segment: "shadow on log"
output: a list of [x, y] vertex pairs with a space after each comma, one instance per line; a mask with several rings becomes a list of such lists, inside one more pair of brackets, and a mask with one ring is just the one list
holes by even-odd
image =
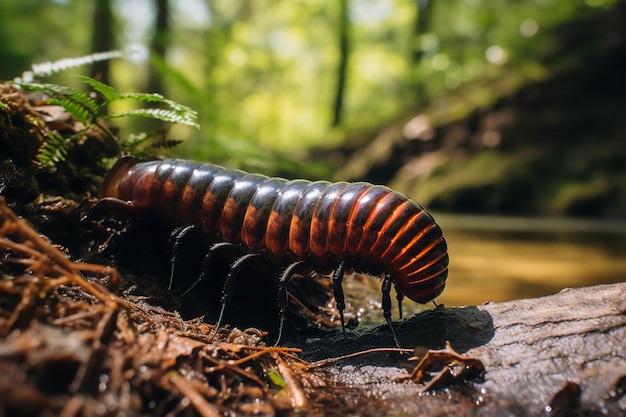
[[[552, 296], [499, 303], [490, 303], [476, 307], [440, 308], [420, 314], [399, 324], [399, 336], [404, 346], [419, 346], [417, 354], [422, 357], [424, 350], [443, 348], [447, 339], [459, 353], [482, 361], [486, 369], [484, 380], [424, 396], [418, 394], [418, 385], [393, 383], [394, 378], [405, 374], [404, 369], [397, 368], [398, 358], [390, 358], [384, 355], [368, 355], [327, 367], [326, 371], [335, 382], [335, 393], [347, 404], [351, 404], [362, 415], [414, 415], [431, 416], [504, 415], [529, 416], [626, 416], [626, 399], [623, 386], [626, 369], [626, 282], [617, 284], [565, 290]], [[381, 345], [381, 339], [391, 346], [393, 342], [390, 335], [381, 335], [386, 329], [381, 327], [346, 340], [313, 340], [304, 348], [310, 359], [340, 355]], [[365, 396], [376, 399], [375, 406], [368, 400], [364, 408], [359, 406]], [[360, 386], [359, 390], [338, 388]], [[572, 396], [563, 406], [563, 397]]]

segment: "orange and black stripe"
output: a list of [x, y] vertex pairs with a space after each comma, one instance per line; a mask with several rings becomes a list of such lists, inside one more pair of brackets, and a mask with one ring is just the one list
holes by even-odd
[[448, 257], [446, 243], [441, 230], [432, 217], [419, 204], [388, 188], [367, 183], [331, 183], [324, 181], [289, 180], [231, 170], [211, 164], [182, 160], [172, 160], [141, 162], [132, 158], [121, 158], [105, 178], [100, 197], [121, 200], [138, 212], [150, 212], [170, 222], [172, 226], [196, 225], [213, 241], [239, 244], [249, 253], [263, 253], [274, 263], [307, 260], [314, 269], [333, 270], [343, 263], [359, 272], [374, 275], [387, 274], [404, 295], [417, 302], [424, 303], [432, 300], [442, 292], [447, 278]]

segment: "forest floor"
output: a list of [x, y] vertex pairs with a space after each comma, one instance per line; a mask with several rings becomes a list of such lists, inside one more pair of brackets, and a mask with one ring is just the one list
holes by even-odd
[[[550, 297], [458, 308], [439, 307], [396, 324], [400, 342], [412, 349], [384, 348], [394, 344], [386, 325], [350, 331], [344, 337], [337, 331], [321, 331], [312, 327], [286, 330], [284, 345], [272, 346], [272, 334], [251, 326], [243, 330], [227, 326], [215, 332], [215, 326], [201, 316], [185, 320], [162, 286], [141, 286], [150, 280], [97, 264], [71, 261], [67, 255], [13, 213], [2, 198], [0, 202], [0, 243], [3, 275], [0, 292], [0, 414], [8, 416], [58, 415], [63, 417], [100, 415], [173, 416], [265, 415], [360, 416], [446, 415], [451, 416], [496, 415], [537, 416], [626, 416], [626, 324], [625, 283], [569, 290]], [[321, 294], [331, 292], [331, 280], [317, 288]], [[328, 310], [313, 315], [319, 318], [333, 316]], [[245, 314], [262, 316], [264, 311], [246, 310]]]
[[[253, 327], [244, 330], [228, 327], [215, 331], [215, 326], [204, 321], [201, 316], [185, 320], [176, 309], [175, 297], [162, 287], [141, 285], [151, 281], [131, 274], [120, 275], [115, 269], [97, 264], [71, 261], [68, 255], [22, 220], [0, 199], [0, 243], [3, 277], [0, 283], [0, 363], [4, 371], [0, 383], [0, 409], [2, 415], [33, 416], [46, 412], [59, 416], [93, 415], [194, 415], [212, 416], [233, 413], [240, 415], [367, 415], [369, 406], [363, 395], [380, 401], [381, 394], [396, 384], [395, 393], [404, 390], [418, 396], [422, 391], [445, 390], [449, 385], [480, 377], [484, 372], [483, 364], [450, 351], [425, 364], [420, 376], [410, 376], [406, 370], [416, 366], [408, 361], [411, 349], [383, 348], [394, 344], [386, 328], [353, 333], [349, 337], [369, 335], [358, 350], [340, 336], [320, 361], [307, 361], [301, 358], [322, 353], [332, 334], [313, 329], [285, 335], [286, 343], [296, 347], [271, 346], [272, 335]], [[363, 368], [351, 365], [337, 375], [338, 368], [324, 369], [342, 359], [329, 359], [329, 354], [344, 355], [344, 344], [355, 356], [364, 355], [380, 366], [381, 356], [387, 364], [376, 371], [383, 385], [370, 386], [361, 374]], [[317, 323], [337, 321], [337, 310], [314, 313], [314, 308], [304, 308]], [[462, 367], [466, 359], [469, 367], [458, 375], [435, 376], [443, 372], [450, 361]], [[330, 296], [332, 282], [325, 277], [317, 289], [321, 296]], [[256, 314], [248, 308], [245, 315]], [[56, 211], [64, 203], [57, 202]]]

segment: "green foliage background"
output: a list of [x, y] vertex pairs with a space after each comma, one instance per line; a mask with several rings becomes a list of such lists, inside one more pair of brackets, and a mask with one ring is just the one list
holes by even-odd
[[[574, 64], [570, 57], [545, 59], [559, 49], [552, 31], [563, 23], [615, 7], [616, 0], [478, 0], [456, 1], [411, 0], [346, 0], [334, 2], [319, 0], [278, 1], [214, 0], [161, 1], [141, 0], [26, 0], [0, 3], [0, 79], [10, 80], [37, 62], [90, 54], [99, 33], [106, 33], [104, 25], [113, 31], [105, 40], [114, 49], [127, 50], [130, 59], [111, 61], [109, 82], [119, 91], [144, 91], [157, 85], [158, 93], [198, 111], [201, 130], [175, 126], [170, 133], [172, 139], [186, 139], [183, 145], [168, 154], [261, 171], [265, 173], [330, 178], [338, 167], [325, 150], [362, 146], [372, 141], [381, 130], [394, 123], [402, 123], [419, 113], [430, 112], [434, 123], [444, 124], [467, 116], [528, 83], [544, 80]], [[347, 23], [347, 67], [339, 123], [332, 123], [340, 74], [341, 45], [340, 27]], [[80, 82], [66, 74], [57, 74], [46, 81], [77, 87]], [[136, 120], [122, 121], [120, 137], [137, 130]], [[159, 8], [167, 4], [166, 25], [155, 29]], [[111, 9], [113, 21], [102, 23], [92, 17], [106, 9]], [[113, 103], [112, 111], [129, 111], [128, 103]], [[158, 129], [155, 124], [141, 124], [141, 130]], [[341, 11], [342, 4], [348, 8], [347, 21]], [[159, 81], [149, 85], [151, 77]]]

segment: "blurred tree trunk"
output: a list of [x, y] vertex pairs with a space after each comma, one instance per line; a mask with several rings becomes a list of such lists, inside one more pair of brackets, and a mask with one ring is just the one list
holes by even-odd
[[[413, 32], [412, 36], [413, 40], [411, 43], [412, 47], [412, 54], [411, 58], [412, 62], [412, 66], [415, 70], [421, 63], [425, 53], [422, 42], [422, 36], [429, 32], [431, 19], [433, 11], [433, 2], [430, 0], [415, 0], [416, 10], [416, 16], [413, 28]], [[424, 86], [424, 82], [415, 75], [413, 79], [416, 103], [423, 104], [427, 101], [426, 92]]]
[[[165, 62], [165, 57], [169, 43], [170, 33], [169, 35], [170, 27], [169, 4], [168, 0], [155, 0], [156, 12], [156, 18], [154, 35], [151, 44], [151, 54], [155, 56], [156, 60], [161, 62]], [[147, 91], [152, 92], [164, 93], [164, 81], [161, 72], [158, 71], [155, 65], [151, 65], [149, 69]]]
[[339, 0], [340, 7], [338, 31], [339, 49], [340, 54], [337, 72], [337, 82], [333, 107], [333, 115], [332, 126], [336, 127], [340, 125], [342, 120], [343, 107], [347, 76], [347, 71], [350, 48], [349, 32], [350, 28], [349, 15], [349, 0]]
[[433, 10], [433, 3], [429, 0], [416, 0], [416, 17], [413, 28], [412, 57], [413, 65], [417, 65], [421, 63], [424, 53], [421, 42], [421, 37], [425, 34], [429, 32], [431, 18]]
[[[92, 25], [91, 52], [99, 52], [114, 50], [114, 35], [113, 31], [114, 21], [111, 5], [111, 0], [96, 0], [92, 20]], [[90, 75], [95, 78], [109, 85], [109, 80], [110, 64], [109, 60], [102, 60], [94, 63], [91, 67]]]

